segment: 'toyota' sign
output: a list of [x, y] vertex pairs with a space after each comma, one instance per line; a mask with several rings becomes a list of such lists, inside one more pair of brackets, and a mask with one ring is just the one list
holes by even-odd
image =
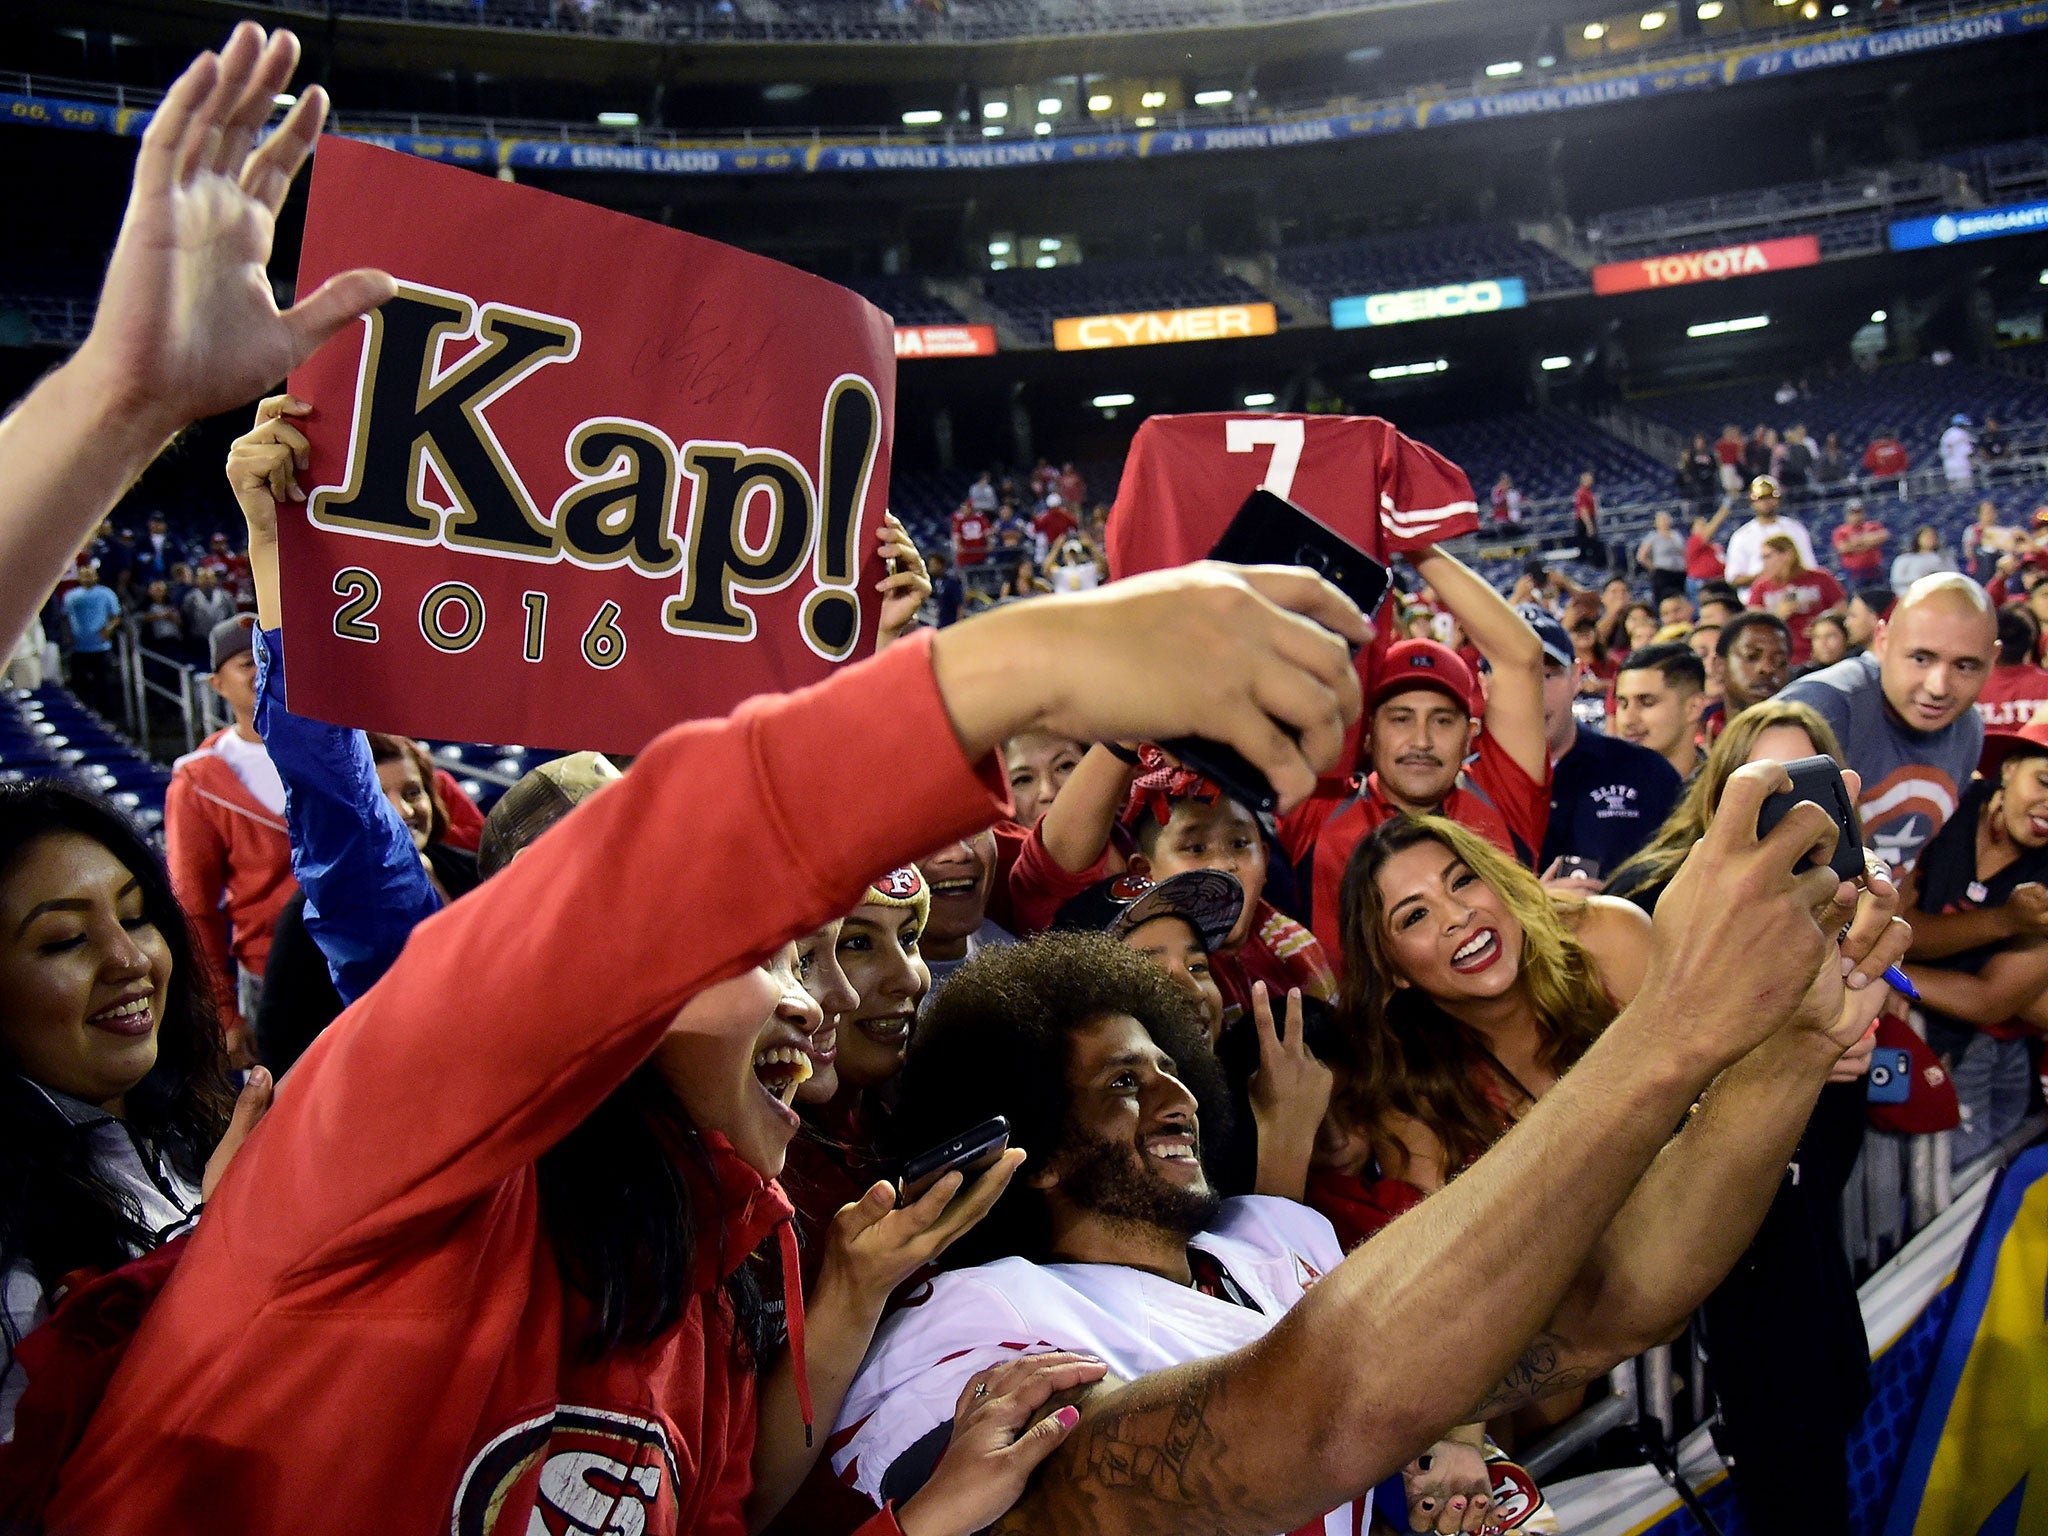
[[409, 734], [632, 752], [675, 719], [722, 713], [751, 694], [809, 683], [873, 643], [874, 530], [885, 502], [893, 406], [893, 334], [888, 318], [845, 289], [728, 247], [533, 190], [330, 137], [318, 149], [300, 278], [302, 292], [346, 266], [381, 265], [400, 280], [398, 295], [298, 371], [292, 391], [315, 404], [305, 513], [282, 526], [288, 701], [300, 713]]

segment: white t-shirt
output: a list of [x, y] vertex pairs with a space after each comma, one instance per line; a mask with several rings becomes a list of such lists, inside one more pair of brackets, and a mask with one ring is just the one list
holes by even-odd
[[[1293, 1201], [1254, 1196], [1225, 1201], [1217, 1223], [1188, 1245], [1213, 1257], [1257, 1310], [1132, 1267], [1095, 1264], [1035, 1264], [1017, 1257], [940, 1275], [922, 1298], [902, 1307], [884, 1322], [845, 1401], [834, 1436], [833, 1467], [840, 1477], [880, 1504], [883, 1478], [897, 1458], [952, 1419], [959, 1394], [974, 1373], [1023, 1353], [1068, 1349], [1104, 1360], [1113, 1376], [1126, 1380], [1233, 1351], [1263, 1336], [1344, 1255], [1328, 1220]], [[1371, 1490], [1325, 1517], [1327, 1536], [1351, 1536], [1370, 1524]]]
[[1726, 549], [1725, 566], [1732, 580], [1737, 573], [1746, 573], [1747, 579], [1738, 582], [1738, 594], [1747, 602], [1749, 585], [1762, 570], [1762, 551], [1765, 538], [1781, 533], [1791, 538], [1798, 547], [1804, 565], [1818, 569], [1822, 563], [1816, 558], [1808, 530], [1797, 520], [1781, 515], [1768, 527], [1755, 518], [1744, 524], [1729, 538]]
[[1974, 441], [1969, 431], [1963, 426], [1953, 425], [1944, 431], [1939, 441], [1939, 450], [1946, 478], [1952, 481], [1966, 481], [1971, 478], [1971, 468], [1974, 449]]
[[263, 743], [245, 741], [234, 728], [229, 728], [211, 749], [230, 766], [243, 785], [264, 808], [280, 818], [285, 815], [285, 790], [277, 769]]

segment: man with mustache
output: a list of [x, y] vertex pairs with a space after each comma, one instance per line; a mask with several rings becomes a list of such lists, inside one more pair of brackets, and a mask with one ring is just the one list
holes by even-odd
[[1280, 821], [1279, 834], [1307, 895], [1309, 925], [1333, 961], [1342, 954], [1337, 892], [1351, 851], [1372, 830], [1399, 813], [1442, 814], [1479, 832], [1514, 857], [1533, 866], [1549, 817], [1551, 768], [1543, 708], [1544, 650], [1534, 630], [1485, 579], [1439, 548], [1411, 552], [1409, 561], [1486, 662], [1491, 679], [1485, 694], [1461, 654], [1432, 639], [1401, 640], [1385, 651], [1366, 699], [1365, 753], [1372, 771], [1342, 794], [1319, 793]]

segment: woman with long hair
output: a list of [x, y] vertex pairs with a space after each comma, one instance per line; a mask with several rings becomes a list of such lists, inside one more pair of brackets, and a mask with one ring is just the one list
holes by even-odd
[[1914, 582], [1930, 574], [1958, 571], [1957, 562], [1942, 544], [1939, 532], [1931, 523], [1918, 527], [1913, 533], [1909, 548], [1894, 558], [1890, 573], [1890, 584], [1893, 590], [1903, 595]]
[[[163, 865], [127, 817], [98, 797], [59, 780], [0, 787], [0, 1213], [0, 1441], [9, 1438], [26, 1379], [14, 1349], [46, 1316], [63, 1280], [80, 1270], [112, 1271], [188, 1229], [220, 1169], [211, 1165], [237, 1107], [213, 996]], [[250, 1115], [268, 1101], [268, 1079], [258, 1074], [245, 1098]]]
[[1806, 565], [1794, 539], [1782, 533], [1768, 536], [1762, 543], [1762, 573], [1750, 587], [1749, 605], [1775, 614], [1787, 624], [1791, 645], [1791, 665], [1804, 665], [1812, 656], [1811, 628], [1817, 615], [1845, 604], [1848, 597], [1832, 574]]
[[1605, 888], [1610, 895], [1626, 897], [1649, 913], [1695, 843], [1705, 834], [1730, 777], [1739, 768], [1753, 761], [1793, 761], [1805, 756], [1826, 755], [1841, 761], [1841, 748], [1827, 721], [1808, 705], [1775, 697], [1745, 709], [1728, 722], [1673, 812], [1649, 842], [1611, 875]]
[[1467, 828], [1443, 818], [1402, 816], [1380, 827], [1354, 851], [1339, 891], [1345, 963], [1338, 1007], [1344, 1060], [1309, 1197], [1351, 1246], [1471, 1164], [1579, 1058], [1635, 992], [1646, 956], [1649, 928], [1643, 914], [1610, 897], [1553, 897], [1529, 871]]

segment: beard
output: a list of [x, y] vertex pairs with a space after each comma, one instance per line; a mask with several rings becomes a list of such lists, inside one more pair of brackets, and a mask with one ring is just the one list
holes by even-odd
[[1076, 1206], [1111, 1221], [1161, 1230], [1185, 1240], [1207, 1229], [1215, 1220], [1223, 1200], [1205, 1179], [1199, 1187], [1182, 1188], [1152, 1174], [1143, 1165], [1143, 1155], [1127, 1142], [1091, 1139], [1081, 1143], [1061, 1184], [1062, 1193]]

